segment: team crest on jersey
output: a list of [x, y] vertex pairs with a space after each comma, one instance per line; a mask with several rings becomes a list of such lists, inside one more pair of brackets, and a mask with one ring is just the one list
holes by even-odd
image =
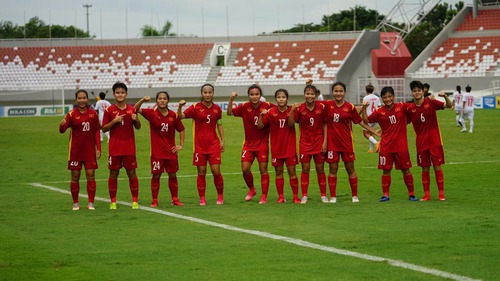
[[173, 117], [169, 117], [168, 120], [168, 121], [173, 122], [174, 120], [174, 118]]
[[401, 108], [397, 108], [396, 107], [395, 112], [400, 112], [401, 110]]
[[320, 114], [323, 112], [319, 109], [317, 109], [316, 111], [315, 109], [315, 114]]
[[344, 108], [342, 109], [344, 112], [348, 112], [350, 110], [348, 108]]
[[132, 114], [135, 113], [131, 110], [127, 110], [126, 113], [128, 114]]
[[92, 114], [89, 114], [90, 119], [91, 118], [94, 118], [95, 115], [91, 113]]
[[428, 109], [430, 106], [430, 104], [425, 104], [424, 107], [426, 109]]
[[214, 111], [215, 114], [218, 114], [218, 110], [216, 108]]

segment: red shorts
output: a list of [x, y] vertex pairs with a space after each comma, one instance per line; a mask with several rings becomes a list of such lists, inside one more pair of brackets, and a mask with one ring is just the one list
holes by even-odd
[[268, 150], [250, 151], [243, 149], [241, 155], [241, 162], [246, 162], [253, 163], [254, 159], [257, 158], [258, 163], [263, 162], [268, 162]]
[[417, 152], [417, 158], [418, 166], [423, 167], [430, 167], [432, 162], [433, 166], [439, 166], [445, 163], [444, 153], [443, 148], [442, 146], [435, 146], [437, 147], [432, 147], [431, 149], [419, 152]]
[[298, 161], [297, 157], [295, 154], [294, 156], [286, 158], [272, 158], [272, 166], [275, 167], [283, 166], [284, 164], [287, 166], [293, 166], [297, 165]]
[[403, 151], [403, 152], [381, 153], [379, 153], [379, 158], [378, 169], [387, 170], [392, 169], [393, 163], [395, 166], [395, 168], [399, 170], [404, 169], [408, 169], [412, 167], [410, 156], [408, 151]]
[[86, 170], [90, 169], [94, 169], [94, 170], [98, 168], [98, 165], [96, 161], [87, 161], [89, 162], [81, 161], [68, 161], [68, 170], [76, 170], [80, 171], [84, 165]]
[[178, 171], [179, 170], [178, 159], [162, 159], [151, 157], [151, 173], [154, 174], [160, 174], [164, 171], [167, 173], [174, 173]]
[[123, 155], [119, 156], [109, 156], [108, 161], [108, 169], [113, 170], [118, 170], [123, 167], [128, 170], [132, 170], [137, 168], [137, 166], [136, 155]]
[[315, 163], [318, 164], [323, 164], [325, 161], [325, 154], [320, 152], [321, 153], [313, 154], [300, 154], [300, 159], [299, 157], [300, 163], [309, 163], [311, 162], [311, 158], [313, 158]]
[[206, 154], [196, 153], [198, 152], [193, 153], [193, 165], [196, 166], [206, 166], [208, 161], [209, 165], [221, 164], [221, 153], [219, 150], [218, 152], [210, 154]]
[[355, 159], [355, 153], [353, 152], [345, 152], [331, 151], [327, 151], [326, 158], [326, 162], [329, 163], [338, 163], [340, 159], [341, 156], [344, 163], [347, 162], [353, 162]]

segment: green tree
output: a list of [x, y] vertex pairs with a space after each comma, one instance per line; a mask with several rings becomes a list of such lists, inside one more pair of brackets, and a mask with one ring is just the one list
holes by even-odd
[[160, 31], [153, 26], [151, 25], [144, 25], [141, 29], [141, 36], [144, 37], [166, 36], [176, 36], [176, 34], [170, 32], [173, 26], [172, 22], [167, 20], [167, 21], [164, 25]]
[[0, 38], [5, 39], [38, 38], [71, 38], [76, 36], [80, 38], [85, 37], [90, 37], [87, 33], [80, 29], [78, 29], [73, 26], [65, 27], [67, 26], [53, 25], [51, 26], [46, 24], [45, 22], [37, 17], [33, 17], [23, 26], [19, 26], [10, 21], [0, 21]]

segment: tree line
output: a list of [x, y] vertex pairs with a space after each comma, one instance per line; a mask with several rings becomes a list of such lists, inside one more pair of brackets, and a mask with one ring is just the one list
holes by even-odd
[[[364, 6], [356, 5], [354, 8], [323, 16], [320, 24], [310, 23], [304, 23], [296, 24], [291, 28], [272, 31], [272, 33], [325, 32], [348, 31], [362, 30], [366, 29], [371, 30], [375, 29], [385, 16], [372, 9], [368, 9]], [[454, 5], [443, 3], [438, 4], [406, 38], [405, 42], [412, 56], [416, 57], [438, 34], [464, 6], [464, 2], [460, 1]], [[73, 26], [49, 25], [37, 17], [33, 17], [24, 25], [20, 26], [10, 21], [0, 21], [0, 39], [46, 38], [96, 38], [86, 32]], [[177, 36], [177, 34], [171, 32], [173, 26], [172, 22], [167, 20], [160, 30], [151, 25], [145, 25], [140, 29], [140, 37], [167, 36]], [[395, 24], [403, 28], [403, 23]]]

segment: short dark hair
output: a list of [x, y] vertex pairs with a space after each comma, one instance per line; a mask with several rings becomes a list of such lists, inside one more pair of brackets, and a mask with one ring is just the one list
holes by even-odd
[[366, 92], [371, 94], [371, 92], [372, 94], [375, 88], [372, 84], [369, 84], [365, 86], [365, 88]]
[[126, 83], [120, 82], [116, 82], [112, 87], [113, 93], [114, 93], [116, 89], [121, 88], [125, 90], [125, 92], [128, 92], [128, 89], [126, 85], [124, 84]]
[[288, 100], [289, 95], [287, 90], [285, 89], [279, 88], [281, 89], [276, 90], [275, 94], [275, 98], [277, 97], [278, 93], [283, 92], [287, 98]]
[[422, 90], [423, 90], [424, 86], [422, 83], [423, 82], [417, 81], [412, 81], [411, 83], [410, 81], [409, 87], [410, 85], [410, 90], [413, 90], [414, 88], [418, 88]]
[[164, 91], [161, 91], [157, 93], [155, 99], [156, 101], [158, 98], [159, 94], [166, 94], [168, 100], [170, 100], [170, 98], [168, 92]]
[[461, 87], [462, 86], [458, 85], [456, 87], [457, 92], [461, 93]]
[[100, 92], [99, 95], [100, 99], [103, 100], [105, 99], [106, 95], [106, 93], [102, 92]]
[[471, 90], [472, 89], [470, 85], [467, 85], [466, 88], [466, 92], [470, 92]]
[[423, 85], [423, 89], [424, 88], [430, 89], [430, 85], [428, 83], [424, 83]]
[[389, 86], [385, 86], [387, 87], [382, 88], [380, 96], [382, 97], [386, 94], [389, 93], [393, 95], [393, 96], [395, 95], [393, 87]]
[[78, 94], [81, 92], [85, 93], [87, 98], [88, 98], [88, 92], [86, 90], [80, 89], [76, 91], [75, 94], [75, 99], [77, 99]]
[[308, 85], [306, 85], [304, 89], [304, 95], [308, 89], [312, 89], [316, 96], [317, 95], [319, 94], [319, 91], [314, 85], [310, 84]]
[[263, 92], [260, 86], [256, 84], [252, 84], [251, 87], [250, 85], [247, 91], [247, 95], [249, 95], [250, 91], [253, 89], [258, 89], [260, 93], [261, 96], [263, 96]]
[[339, 85], [343, 87], [345, 93], [346, 91], [346, 85], [342, 82], [338, 82], [340, 81], [336, 82], [332, 85], [331, 90], [333, 92], [335, 86]]

